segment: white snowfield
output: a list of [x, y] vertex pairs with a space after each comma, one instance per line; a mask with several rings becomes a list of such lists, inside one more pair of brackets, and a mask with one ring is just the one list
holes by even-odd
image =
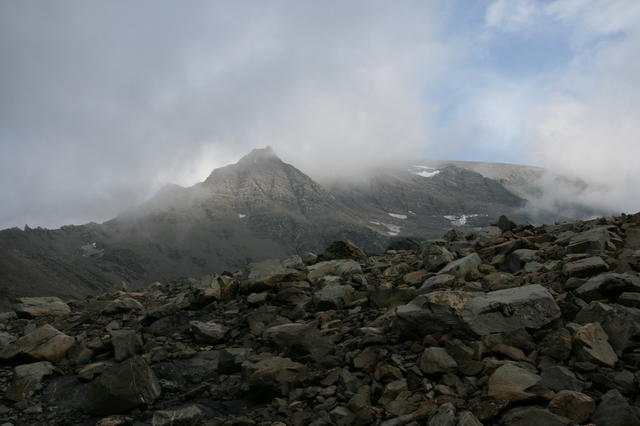
[[387, 234], [390, 236], [396, 236], [400, 233], [401, 229], [401, 227], [396, 225], [390, 224], [385, 223], [377, 221], [370, 221], [370, 223], [387, 228]]
[[415, 165], [417, 166], [412, 166], [412, 168], [408, 170], [415, 174], [426, 178], [430, 178], [440, 173], [440, 171], [436, 169], [431, 167], [425, 166]]
[[403, 220], [407, 219], [408, 216], [407, 215], [392, 213], [388, 213], [389, 216], [399, 219]]
[[244, 214], [238, 214], [238, 217], [241, 219], [246, 217], [248, 215]]

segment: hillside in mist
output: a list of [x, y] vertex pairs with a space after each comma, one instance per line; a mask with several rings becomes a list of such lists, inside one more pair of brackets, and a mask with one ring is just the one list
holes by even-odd
[[[528, 213], [527, 191], [520, 190], [537, 169], [521, 166], [502, 166], [483, 163], [437, 162], [419, 161], [414, 164], [374, 169], [365, 180], [317, 182], [292, 165], [284, 162], [269, 148], [254, 150], [235, 164], [215, 169], [206, 180], [190, 187], [167, 185], [149, 200], [102, 224], [71, 225], [52, 230], [40, 228], [8, 229], [0, 232], [0, 294], [3, 300], [20, 295], [42, 295], [45, 288], [48, 293], [69, 297], [103, 290], [123, 280], [137, 286], [215, 271], [234, 270], [263, 259], [319, 251], [336, 239], [350, 239], [369, 253], [381, 252], [390, 242], [403, 238], [423, 239], [437, 237], [449, 229], [470, 229], [487, 226], [503, 213], [522, 221], [536, 218]], [[493, 178], [485, 177], [473, 169], [493, 171]], [[555, 218], [567, 218], [557, 212]]]

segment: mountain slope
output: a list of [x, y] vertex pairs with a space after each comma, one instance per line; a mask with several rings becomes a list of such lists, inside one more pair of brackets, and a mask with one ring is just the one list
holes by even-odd
[[13, 296], [55, 294], [67, 297], [102, 291], [123, 280], [135, 285], [200, 275], [214, 271], [235, 270], [255, 261], [309, 251], [319, 252], [331, 242], [340, 239], [350, 239], [368, 252], [380, 252], [395, 237], [424, 238], [438, 236], [451, 227], [468, 228], [486, 225], [503, 213], [516, 217], [524, 201], [504, 188], [502, 184], [470, 170], [454, 166], [431, 169], [426, 166], [413, 166], [402, 169], [382, 169], [367, 182], [320, 185], [295, 167], [280, 160], [270, 148], [253, 150], [237, 163], [214, 170], [205, 181], [188, 188], [172, 185], [166, 186], [147, 202], [105, 223], [63, 227], [57, 230], [33, 229], [0, 231], [0, 306]]

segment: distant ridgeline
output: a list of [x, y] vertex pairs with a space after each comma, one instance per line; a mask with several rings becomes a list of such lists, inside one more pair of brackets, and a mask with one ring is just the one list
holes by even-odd
[[488, 225], [503, 213], [521, 222], [529, 220], [525, 207], [527, 190], [541, 169], [522, 166], [452, 162], [438, 163], [426, 161], [401, 167], [381, 168], [364, 183], [332, 182], [321, 185], [291, 165], [281, 161], [270, 148], [254, 150], [237, 163], [214, 170], [205, 181], [188, 188], [168, 184], [147, 202], [105, 223], [63, 227], [55, 230], [25, 228], [0, 231], [0, 306], [7, 306], [10, 297], [50, 294], [65, 297], [76, 297], [103, 291], [122, 281], [138, 286], [185, 277], [239, 269], [255, 261], [294, 254], [320, 251], [334, 240], [349, 239], [370, 253], [382, 252], [391, 241], [407, 237], [417, 240], [438, 237], [449, 229], [469, 230]]

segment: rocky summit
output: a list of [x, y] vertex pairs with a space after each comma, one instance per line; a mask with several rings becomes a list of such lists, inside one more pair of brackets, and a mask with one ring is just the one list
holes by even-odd
[[0, 313], [0, 424], [5, 425], [385, 425], [581, 425], [640, 425], [639, 381], [640, 343], [640, 214], [542, 226], [518, 225], [505, 218], [476, 232], [452, 230], [439, 239], [419, 243], [397, 242], [381, 255], [369, 256], [349, 241], [337, 241], [322, 253], [308, 253], [254, 263], [238, 271], [154, 284], [135, 291], [122, 284], [101, 295], [71, 300], [49, 297], [19, 298], [9, 311]]

